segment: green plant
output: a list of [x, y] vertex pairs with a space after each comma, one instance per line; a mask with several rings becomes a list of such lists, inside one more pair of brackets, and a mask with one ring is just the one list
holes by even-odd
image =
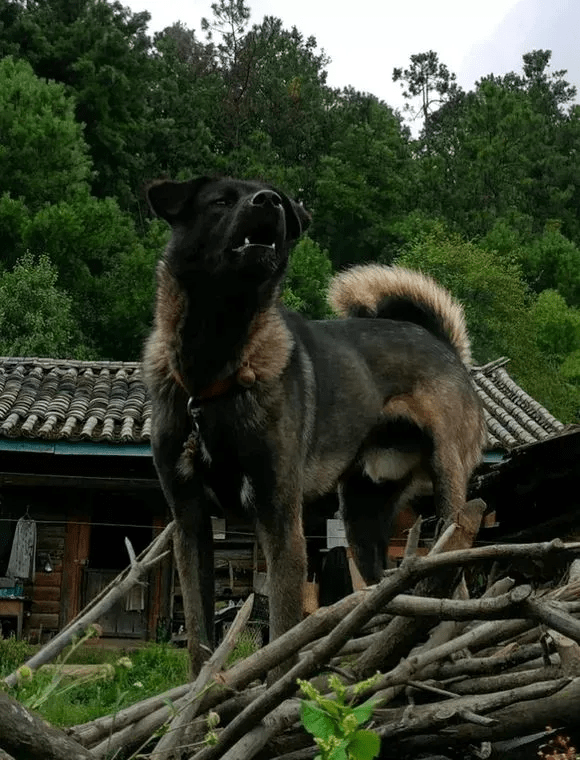
[[7, 639], [0, 639], [0, 677], [5, 677], [31, 656], [33, 648], [27, 640], [18, 640], [13, 636]]
[[[356, 697], [371, 686], [376, 679], [372, 678], [357, 684], [349, 690], [337, 676], [331, 675], [327, 682], [334, 693], [333, 697], [325, 697], [309, 682], [298, 680], [301, 690], [310, 699], [301, 701], [301, 720], [306, 730], [313, 735], [320, 751], [314, 760], [371, 760], [379, 755], [380, 739], [376, 733], [359, 727], [368, 722], [374, 710], [378, 704], [378, 700], [370, 699], [357, 706], [352, 706]], [[347, 700], [350, 691], [351, 701]]]
[[[23, 664], [18, 670], [18, 675], [22, 682], [34, 682], [33, 688], [26, 698], [21, 700], [26, 707], [36, 710], [49, 700], [57, 696], [62, 697], [66, 692], [93, 681], [96, 677], [101, 678], [103, 674], [92, 675], [77, 679], [71, 684], [61, 687], [64, 676], [64, 671], [63, 667], [76, 650], [97, 633], [96, 629], [90, 626], [81, 638], [75, 640], [66, 655], [59, 660], [52, 676], [46, 683], [43, 678], [35, 678], [31, 668]], [[114, 678], [114, 670], [111, 666], [109, 676]]]
[[255, 653], [260, 647], [258, 641], [259, 631], [253, 625], [242, 631], [234, 648], [227, 660], [226, 667], [230, 667], [235, 663]]
[[[21, 674], [16, 697], [23, 703], [31, 706], [33, 702], [39, 703], [37, 710], [43, 718], [54, 725], [67, 726], [86, 722], [126, 707], [138, 701], [163, 692], [188, 680], [188, 659], [186, 649], [177, 649], [168, 644], [148, 644], [131, 652], [84, 646], [81, 640], [63, 655], [68, 664], [96, 664], [104, 666], [94, 670], [102, 676], [85, 679], [76, 675], [72, 676], [57, 663], [55, 668], [27, 673], [26, 669]], [[8, 672], [26, 659], [27, 655], [21, 657]], [[52, 681], [59, 677], [59, 670], [65, 680]]]

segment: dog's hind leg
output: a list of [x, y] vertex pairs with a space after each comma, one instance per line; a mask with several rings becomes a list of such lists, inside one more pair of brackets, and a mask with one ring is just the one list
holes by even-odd
[[388, 543], [393, 529], [393, 523], [398, 511], [400, 497], [408, 483], [408, 477], [398, 481], [390, 480], [375, 482], [361, 472], [355, 472], [347, 476], [339, 485], [339, 494], [342, 516], [345, 523], [347, 539], [359, 571], [367, 584], [379, 583], [386, 568]]
[[460, 514], [465, 506], [469, 473], [459, 455], [455, 454], [453, 445], [448, 442], [447, 447], [440, 446], [435, 448], [431, 461], [431, 471], [433, 486], [435, 512], [440, 521], [438, 532], [447, 524], [452, 521], [457, 521]]

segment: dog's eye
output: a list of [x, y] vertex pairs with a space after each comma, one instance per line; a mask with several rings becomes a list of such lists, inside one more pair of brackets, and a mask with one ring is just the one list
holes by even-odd
[[230, 199], [224, 198], [217, 198], [213, 203], [218, 206], [228, 206], [232, 205], [232, 203]]

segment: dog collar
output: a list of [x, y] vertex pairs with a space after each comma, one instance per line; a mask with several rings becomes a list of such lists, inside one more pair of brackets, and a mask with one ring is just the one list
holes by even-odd
[[256, 375], [246, 359], [236, 371], [229, 376], [220, 380], [215, 381], [201, 390], [197, 396], [191, 395], [180, 373], [174, 370], [173, 375], [177, 383], [189, 396], [187, 408], [190, 415], [193, 409], [199, 409], [207, 402], [218, 398], [226, 394], [237, 385], [247, 388], [251, 387], [256, 381]]

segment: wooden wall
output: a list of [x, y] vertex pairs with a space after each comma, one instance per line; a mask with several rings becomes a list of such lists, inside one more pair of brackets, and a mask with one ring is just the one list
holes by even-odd
[[[61, 594], [65, 545], [66, 529], [65, 514], [51, 513], [45, 517], [51, 520], [50, 524], [42, 524], [40, 516], [37, 528], [37, 570], [33, 584], [25, 585], [25, 594], [31, 599], [30, 612], [24, 622], [24, 635], [36, 640], [43, 634], [52, 633], [60, 629]], [[45, 556], [50, 556], [51, 572], [44, 572]]]

